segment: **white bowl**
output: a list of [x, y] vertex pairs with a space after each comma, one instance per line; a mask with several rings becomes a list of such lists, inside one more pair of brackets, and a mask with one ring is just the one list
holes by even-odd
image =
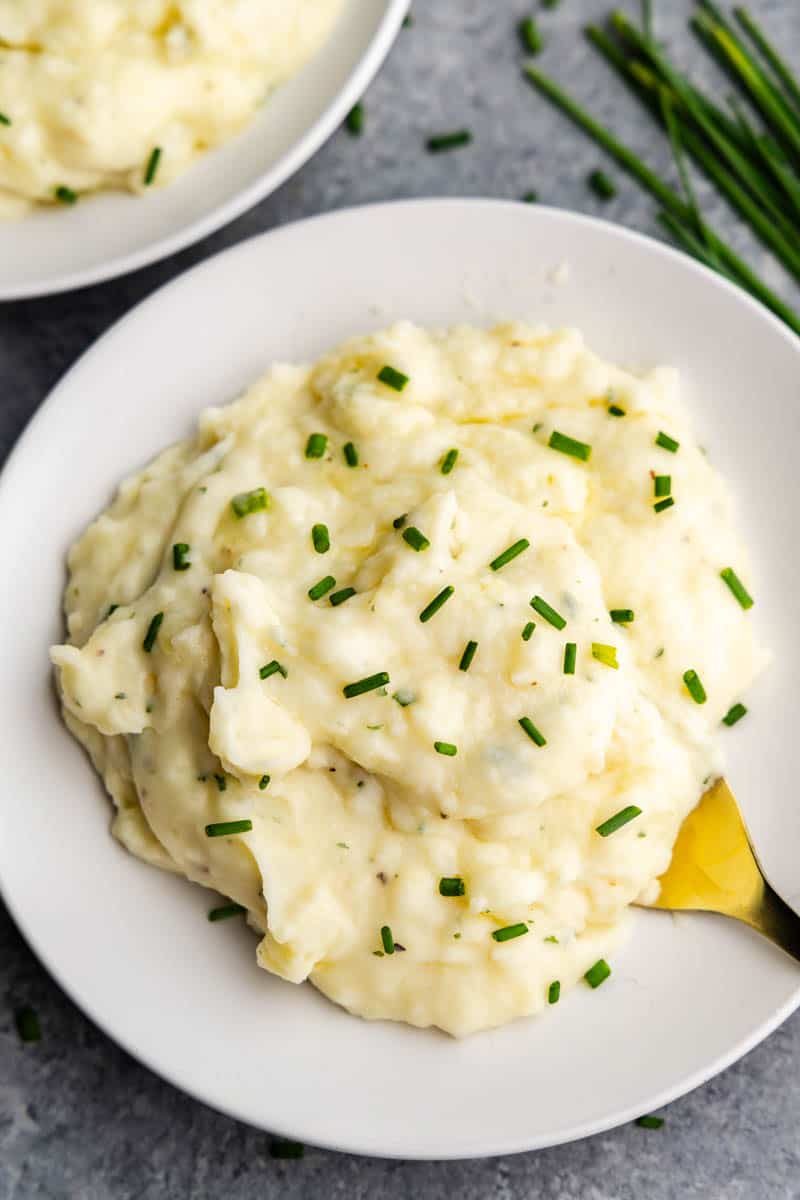
[[36, 209], [20, 220], [0, 221], [0, 301], [57, 293], [118, 276], [176, 252], [225, 225], [271, 193], [303, 165], [336, 129], [375, 76], [405, 17], [411, 0], [347, 0], [330, 40], [304, 68], [269, 98], [247, 128], [238, 136], [203, 157], [172, 185], [137, 196], [103, 193], [71, 208], [61, 207]]
[[750, 697], [748, 719], [724, 735], [731, 747], [730, 775], [769, 875], [790, 901], [798, 896], [800, 738], [798, 728], [797, 554], [800, 341], [742, 292], [670, 249], [610, 225], [558, 211], [489, 201], [428, 201], [346, 211], [290, 226], [239, 245], [167, 285], [114, 327], [69, 373], [30, 424], [0, 480], [0, 513], [7, 581], [0, 593], [0, 627], [4, 632], [0, 717], [5, 746], [0, 824], [0, 879], [7, 904], [35, 951], [80, 1007], [127, 1050], [187, 1092], [243, 1120], [302, 1140], [368, 1154], [410, 1157], [470, 1157], [536, 1148], [596, 1132], [664, 1104], [740, 1057], [800, 1003], [798, 965], [745, 928], [711, 917], [636, 913], [632, 938], [602, 990], [577, 989], [544, 1016], [458, 1042], [437, 1033], [353, 1018], [307, 987], [289, 985], [255, 967], [255, 939], [241, 924], [208, 924], [209, 893], [143, 865], [123, 851], [108, 834], [109, 805], [84, 755], [59, 723], [46, 650], [62, 634], [59, 606], [67, 544], [108, 501], [117, 482], [171, 440], [187, 434], [201, 406], [228, 401], [274, 359], [309, 360], [346, 336], [407, 317], [429, 325], [523, 317], [580, 326], [600, 354], [628, 364], [673, 363], [681, 369], [703, 443], [739, 493], [743, 523], [757, 561], [756, 618], [777, 659]]

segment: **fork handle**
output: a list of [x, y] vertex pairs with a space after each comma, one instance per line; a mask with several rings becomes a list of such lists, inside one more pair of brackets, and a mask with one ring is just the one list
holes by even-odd
[[800, 962], [800, 917], [774, 890], [769, 884], [765, 882], [762, 901], [750, 924], [797, 961]]

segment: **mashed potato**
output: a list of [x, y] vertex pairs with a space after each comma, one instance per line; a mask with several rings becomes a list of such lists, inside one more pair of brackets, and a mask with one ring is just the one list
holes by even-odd
[[[70, 201], [72, 194], [111, 188], [141, 191], [148, 183], [165, 184], [184, 171], [200, 153], [232, 136], [249, 120], [271, 90], [296, 72], [329, 35], [343, 0], [73, 0], [0, 0], [0, 216], [22, 211], [32, 202]], [[154, 169], [151, 159], [156, 147], [161, 151]]]
[[314, 367], [276, 366], [235, 404], [203, 413], [195, 439], [174, 447], [123, 484], [116, 500], [73, 547], [66, 598], [69, 644], [53, 648], [68, 725], [89, 751], [117, 806], [113, 832], [134, 854], [232, 897], [261, 934], [258, 962], [290, 982], [307, 979], [354, 1014], [437, 1026], [457, 1036], [537, 1012], [614, 949], [628, 904], [652, 893], [682, 821], [719, 765], [715, 744], [723, 716], [762, 665], [749, 616], [719, 573], [731, 566], [746, 585], [751, 578], [726, 489], [695, 442], [672, 369], [637, 376], [598, 359], [573, 330], [555, 333], [523, 325], [435, 334], [403, 324], [346, 344]]

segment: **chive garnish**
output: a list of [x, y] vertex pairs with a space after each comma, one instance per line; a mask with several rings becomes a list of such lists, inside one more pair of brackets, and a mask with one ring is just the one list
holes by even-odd
[[329, 575], [321, 579], [309, 589], [307, 594], [312, 601], [318, 600], [330, 591], [336, 585], [336, 581], [334, 577]]
[[17, 1031], [22, 1042], [27, 1043], [37, 1042], [41, 1040], [41, 1030], [38, 1015], [34, 1009], [29, 1006], [23, 1006], [15, 1011], [14, 1018]]
[[344, 686], [342, 690], [345, 698], [354, 698], [368, 692], [388, 685], [390, 681], [390, 675], [386, 672], [381, 672]]
[[616, 185], [606, 173], [599, 169], [595, 169], [587, 176], [587, 183], [599, 198], [603, 200], [609, 200], [615, 197], [617, 193]]
[[408, 376], [389, 365], [384, 365], [378, 373], [377, 378], [378, 380], [394, 390], [402, 392], [409, 382]]
[[566, 627], [566, 620], [541, 597], [537, 595], [530, 600], [530, 605], [535, 611], [559, 631]]
[[667, 475], [654, 475], [654, 494], [656, 498], [661, 498], [669, 496], [671, 492], [671, 476]]
[[604, 959], [600, 959], [585, 973], [584, 978], [589, 985], [594, 989], [601, 985], [611, 974], [611, 968]]
[[293, 1140], [281, 1138], [272, 1138], [269, 1144], [269, 1154], [271, 1158], [282, 1160], [294, 1160], [304, 1158], [304, 1147], [302, 1143]]
[[459, 670], [465, 672], [469, 670], [476, 653], [479, 644], [475, 640], [470, 640], [466, 644], [459, 663]]
[[729, 727], [734, 725], [745, 716], [748, 710], [742, 703], [737, 703], [733, 705], [722, 719], [722, 723]]
[[529, 548], [530, 544], [528, 539], [522, 538], [515, 542], [488, 564], [493, 571], [498, 571]]
[[556, 1003], [560, 1000], [560, 981], [554, 981], [549, 985], [547, 998], [549, 1006]]
[[150, 653], [154, 647], [164, 616], [164, 612], [159, 612], [154, 615], [150, 622], [144, 639], [142, 645], [144, 652]]
[[319, 459], [323, 457], [327, 446], [328, 438], [326, 434], [315, 432], [310, 434], [306, 444], [305, 455], [306, 459]]
[[534, 204], [538, 202], [539, 196], [535, 190], [529, 190], [522, 195], [521, 200], [523, 203]]
[[330, 604], [336, 608], [356, 594], [356, 590], [352, 587], [346, 587], [334, 593], [330, 597]]
[[264, 773], [259, 780], [258, 786], [259, 790], [265, 790], [268, 786], [270, 782], [270, 775]]
[[250, 514], [267, 509], [270, 504], [270, 498], [264, 487], [260, 487], [248, 492], [239, 493], [231, 499], [231, 507], [236, 517], [241, 519]]
[[465, 886], [463, 878], [459, 877], [442, 877], [439, 881], [439, 894], [445, 897], [459, 897], [465, 895]]
[[161, 147], [154, 147], [148, 159], [144, 175], [144, 182], [145, 186], [150, 186], [153, 182], [158, 169], [162, 153]]
[[654, 513], [660, 513], [670, 508], [674, 505], [674, 499], [671, 495], [665, 498], [660, 500], [653, 505]]
[[670, 452], [675, 453], [679, 448], [680, 443], [661, 430], [655, 438], [655, 444], [660, 447]]
[[121, 606], [117, 603], [112, 603], [109, 607], [104, 618], [107, 619]]
[[12, 122], [10, 118], [4, 113], [0, 112], [0, 125], [7, 126], [11, 126]]
[[357, 467], [359, 462], [359, 458], [357, 449], [353, 442], [347, 442], [343, 448], [343, 455], [348, 466], [352, 468]]
[[535, 630], [535, 623], [531, 621], [527, 622], [522, 631], [522, 639], [525, 641], [529, 641]]
[[207, 916], [208, 922], [216, 922], [234, 917], [247, 911], [245, 907], [235, 902], [212, 909], [208, 912]]
[[447, 475], [452, 472], [458, 458], [459, 452], [458, 448], [450, 448], [447, 452], [442, 460], [440, 470], [443, 475]]
[[606, 666], [614, 669], [618, 669], [618, 663], [616, 657], [616, 646], [593, 642], [591, 648], [592, 657]]
[[419, 619], [422, 623], [426, 623], [434, 616], [453, 594], [455, 589], [452, 585], [448, 585], [437, 594], [433, 599], [422, 611], [419, 615]]
[[402, 534], [403, 540], [413, 549], [418, 552], [423, 551], [430, 547], [430, 542], [426, 536], [417, 528], [413, 526], [406, 527]]
[[632, 623], [634, 620], [634, 610], [622, 608], [624, 609], [612, 609], [609, 614], [612, 622], [622, 624]]
[[642, 811], [638, 806], [630, 805], [621, 810], [596, 827], [596, 831], [600, 836], [605, 838], [630, 822], [640, 815]]
[[577, 648], [576, 643], [569, 642], [565, 645], [563, 665], [563, 673], [566, 675], [574, 675], [576, 666]]
[[683, 681], [689, 693], [694, 701], [698, 704], [706, 703], [707, 695], [703, 685], [696, 671], [692, 669], [690, 669], [683, 673]]
[[521, 21], [518, 28], [520, 38], [525, 49], [531, 54], [538, 54], [542, 47], [542, 38], [535, 19], [533, 16], [528, 16]]
[[662, 1128], [664, 1124], [664, 1118], [648, 1114], [641, 1116], [634, 1121], [635, 1125], [639, 1127], [651, 1130], [658, 1130]]
[[427, 148], [431, 153], [436, 153], [461, 147], [468, 144], [472, 141], [472, 135], [470, 131], [466, 129], [435, 135], [428, 138], [427, 143]]
[[261, 680], [266, 679], [279, 672], [284, 679], [288, 677], [288, 669], [276, 660], [272, 660], [259, 669], [259, 676]]
[[228, 836], [251, 831], [253, 827], [251, 819], [243, 819], [231, 821], [212, 823], [205, 826], [205, 833], [207, 837], [211, 838]]
[[384, 925], [381, 929], [380, 934], [384, 952], [388, 955], [394, 954], [395, 950], [395, 945], [391, 928], [388, 925]]
[[77, 203], [78, 199], [78, 194], [72, 189], [64, 185], [61, 185], [55, 188], [54, 193], [55, 199], [60, 203], [67, 205], [73, 205]]
[[727, 567], [720, 572], [720, 576], [744, 610], [751, 608], [754, 603], [752, 598], [731, 567]]
[[434, 741], [434, 748], [436, 752], [442, 755], [450, 757], [455, 757], [457, 754], [457, 747], [451, 743], [439, 741]]
[[549, 447], [584, 462], [588, 462], [591, 455], [591, 446], [561, 433], [557, 431], [553, 431], [548, 442]]
[[394, 529], [401, 529], [405, 524], [407, 520], [408, 515], [409, 514], [405, 513], [394, 519], [392, 523]]
[[498, 942], [504, 942], [518, 937], [528, 933], [529, 931], [527, 924], [522, 922], [493, 930], [491, 935], [494, 940]]
[[610, 404], [607, 410], [609, 415], [617, 418], [626, 416], [626, 410], [615, 404]]
[[350, 110], [345, 120], [346, 127], [349, 133], [353, 136], [359, 136], [363, 133], [365, 112], [363, 102], [358, 102]]
[[546, 739], [533, 723], [529, 717], [525, 716], [518, 720], [518, 723], [530, 739], [539, 747], [546, 745]]
[[225, 792], [227, 788], [227, 777], [223, 774], [214, 774], [213, 777], [217, 785], [219, 792]]
[[330, 539], [328, 527], [324, 524], [315, 524], [312, 528], [312, 541], [315, 551], [319, 554], [327, 553], [330, 548]]
[[190, 546], [186, 543], [177, 543], [172, 546], [173, 558], [173, 567], [175, 571], [184, 571], [189, 569], [192, 565], [187, 556], [190, 551]]

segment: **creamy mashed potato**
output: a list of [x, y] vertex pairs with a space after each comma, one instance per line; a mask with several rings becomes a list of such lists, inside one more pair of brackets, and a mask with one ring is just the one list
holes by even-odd
[[[653, 892], [681, 823], [720, 764], [715, 746], [723, 717], [762, 664], [749, 617], [719, 573], [730, 566], [749, 585], [748, 558], [736, 534], [728, 492], [695, 441], [670, 368], [635, 376], [588, 352], [580, 335], [512, 324], [487, 332], [461, 327], [440, 335], [404, 324], [345, 345], [313, 367], [276, 366], [235, 404], [203, 413], [194, 439], [169, 450], [123, 484], [115, 501], [71, 549], [66, 600], [69, 644], [53, 648], [68, 725], [88, 749], [116, 805], [114, 833], [136, 855], [233, 898], [261, 934], [259, 964], [294, 983], [306, 979], [353, 1013], [439, 1027], [458, 1036], [536, 1012], [614, 949], [628, 904]], [[707, 698], [698, 704], [683, 679], [695, 671]]]
[[329, 35], [343, 0], [121, 0], [0, 0], [0, 216], [21, 212], [33, 202], [53, 202], [60, 195], [113, 188], [140, 191], [145, 187], [153, 149], [161, 150], [152, 184], [165, 184], [184, 171], [198, 154], [232, 136], [249, 120], [271, 90], [296, 72]]

